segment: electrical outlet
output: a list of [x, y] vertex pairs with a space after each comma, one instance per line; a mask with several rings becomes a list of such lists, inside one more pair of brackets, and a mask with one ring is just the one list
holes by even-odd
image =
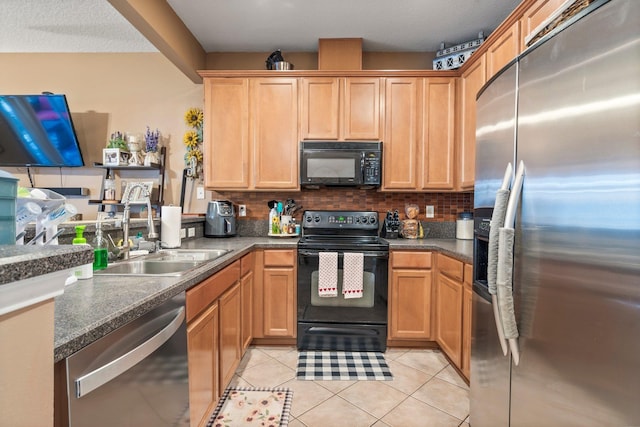
[[242, 217], [246, 216], [247, 212], [246, 211], [246, 205], [239, 205], [238, 209], [239, 211], [239, 216]]
[[203, 186], [198, 186], [197, 189], [197, 199], [199, 199], [201, 200], [205, 198], [205, 190]]
[[428, 218], [434, 218], [435, 216], [434, 206], [432, 205], [426, 205], [425, 213], [425, 217]]
[[180, 231], [180, 237], [182, 238], [186, 238], [186, 230], [185, 228], [181, 228]]
[[195, 228], [191, 227], [192, 228], [188, 228], [188, 237], [194, 237], [195, 235]]

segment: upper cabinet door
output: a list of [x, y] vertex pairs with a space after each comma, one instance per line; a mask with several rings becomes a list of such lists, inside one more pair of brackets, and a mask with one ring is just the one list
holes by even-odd
[[342, 134], [344, 140], [381, 140], [380, 117], [380, 83], [381, 79], [376, 77], [371, 78], [367, 77], [344, 78], [344, 106], [343, 111]]
[[556, 10], [567, 0], [537, 0], [533, 5], [528, 8], [520, 19], [520, 52], [524, 51], [526, 47], [525, 39], [539, 26]]
[[385, 126], [383, 154], [383, 184], [384, 190], [417, 190], [417, 173], [419, 146], [419, 131], [420, 127], [418, 122], [420, 105], [419, 100], [421, 79], [415, 78], [387, 78], [384, 85], [385, 89]]
[[516, 21], [512, 26], [487, 48], [486, 54], [487, 68], [487, 74], [486, 79], [487, 81], [520, 53], [520, 22]]
[[210, 188], [246, 189], [250, 186], [249, 141], [248, 131], [249, 89], [248, 78], [206, 78], [204, 82], [205, 97], [204, 110], [204, 151], [205, 159], [204, 163], [205, 185]]
[[253, 150], [253, 158], [254, 188], [266, 190], [271, 189], [298, 189], [298, 101], [297, 78], [259, 78], [251, 80], [250, 131], [250, 138]]
[[474, 187], [475, 167], [476, 97], [478, 92], [482, 87], [486, 81], [485, 54], [475, 61], [463, 74], [460, 80], [460, 103], [458, 152], [457, 157], [458, 181], [458, 190], [472, 190]]
[[454, 156], [455, 138], [455, 110], [456, 78], [441, 78], [427, 78], [423, 80], [422, 113], [422, 160], [419, 168], [421, 172], [421, 190], [454, 190], [454, 176], [455, 160]]
[[301, 81], [302, 86], [301, 117], [301, 140], [339, 140], [339, 130], [340, 102], [339, 91], [340, 78], [330, 78], [318, 77], [316, 78], [303, 78]]

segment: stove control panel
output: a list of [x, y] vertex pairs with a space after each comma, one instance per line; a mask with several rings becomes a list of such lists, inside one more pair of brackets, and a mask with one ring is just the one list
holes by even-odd
[[304, 228], [343, 229], [365, 229], [369, 230], [373, 229], [377, 230], [378, 226], [378, 214], [374, 211], [305, 211], [303, 218], [302, 225]]

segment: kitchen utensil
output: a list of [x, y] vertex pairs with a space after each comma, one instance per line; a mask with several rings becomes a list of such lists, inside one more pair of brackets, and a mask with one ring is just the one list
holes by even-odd
[[272, 200], [268, 202], [268, 206], [270, 210], [271, 209], [276, 206], [277, 206], [278, 201], [276, 200]]
[[283, 204], [282, 202], [278, 202], [277, 204], [277, 208], [278, 214], [282, 214], [283, 210]]

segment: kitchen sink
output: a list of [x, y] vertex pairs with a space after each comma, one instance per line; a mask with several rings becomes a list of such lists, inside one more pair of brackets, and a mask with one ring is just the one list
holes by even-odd
[[149, 255], [147, 259], [170, 261], [197, 261], [195, 262], [209, 261], [217, 258], [225, 254], [230, 252], [230, 250], [220, 249], [164, 249], [156, 253]]
[[105, 270], [99, 270], [94, 272], [95, 275], [145, 276], [171, 276], [176, 277], [181, 275], [200, 264], [199, 262], [191, 261], [166, 261], [153, 259], [142, 259], [138, 260], [126, 261], [110, 264]]
[[164, 250], [134, 259], [126, 261], [117, 262], [109, 265], [106, 269], [95, 271], [94, 274], [99, 275], [142, 276], [154, 276], [177, 277], [182, 275], [189, 270], [203, 263], [217, 258], [231, 251], [230, 250], [208, 249], [173, 249], [169, 250]]

